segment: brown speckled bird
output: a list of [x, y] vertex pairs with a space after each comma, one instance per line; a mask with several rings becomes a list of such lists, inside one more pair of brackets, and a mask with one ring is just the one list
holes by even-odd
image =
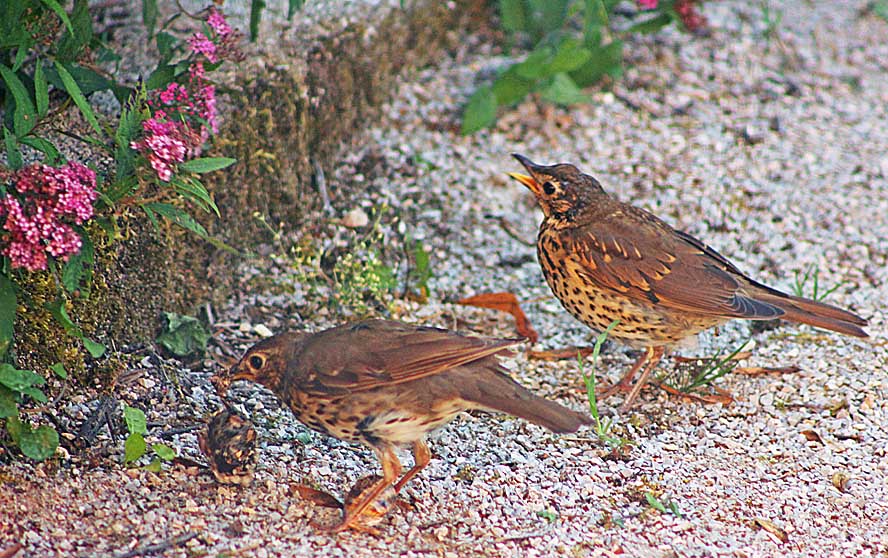
[[[459, 412], [471, 409], [500, 411], [537, 423], [555, 432], [573, 432], [592, 419], [537, 396], [510, 378], [494, 355], [522, 341], [518, 339], [487, 339], [460, 335], [446, 330], [381, 320], [367, 320], [330, 329], [318, 333], [292, 332], [279, 334], [252, 347], [226, 375], [215, 377], [214, 382], [222, 395], [233, 380], [250, 380], [266, 386], [287, 404], [298, 419], [309, 427], [345, 441], [361, 443], [373, 449], [381, 462], [383, 477], [354, 505], [348, 508], [342, 521], [333, 530], [345, 529], [390, 486], [397, 492], [429, 462], [431, 455], [424, 439], [429, 432], [447, 423]], [[415, 465], [401, 477], [402, 467], [394, 449], [406, 445], [412, 446]]]
[[[571, 164], [537, 165], [522, 155], [512, 154], [530, 174], [510, 174], [534, 193], [544, 214], [537, 240], [538, 258], [547, 282], [555, 295], [572, 315], [595, 330], [603, 331], [615, 320], [620, 320], [609, 336], [632, 346], [645, 348], [646, 352], [613, 388], [630, 392], [622, 406], [623, 411], [632, 405], [651, 372], [670, 346], [685, 338], [735, 318], [757, 320], [781, 319], [810, 325], [857, 337], [866, 337], [866, 320], [850, 312], [819, 302], [786, 294], [761, 284], [746, 276], [724, 257], [696, 238], [675, 229], [649, 212], [620, 201], [607, 194], [595, 178], [584, 174]], [[633, 387], [632, 379], [640, 369], [643, 373]]]
[[210, 468], [217, 481], [224, 484], [248, 485], [252, 480], [257, 457], [256, 448], [256, 432], [251, 423], [227, 408], [216, 413], [211, 419], [205, 431], [200, 433], [198, 440], [200, 448], [208, 460]]

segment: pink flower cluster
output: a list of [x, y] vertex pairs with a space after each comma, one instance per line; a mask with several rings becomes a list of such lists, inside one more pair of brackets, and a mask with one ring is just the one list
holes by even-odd
[[658, 0], [636, 0], [639, 7], [645, 10], [652, 10], [657, 8], [658, 4]]
[[41, 164], [32, 164], [15, 172], [5, 194], [0, 197], [0, 219], [4, 223], [0, 232], [0, 253], [9, 257], [13, 268], [24, 268], [31, 271], [47, 269], [47, 254], [64, 261], [81, 249], [81, 239], [70, 225], [70, 220], [79, 225], [93, 217], [93, 203], [97, 197], [95, 172], [83, 165], [73, 161], [59, 168]]
[[674, 6], [676, 12], [687, 30], [693, 32], [706, 27], [707, 23], [706, 18], [697, 11], [693, 0], [676, 0]]
[[209, 62], [214, 63], [221, 59], [240, 60], [243, 56], [236, 45], [240, 39], [240, 34], [232, 29], [225, 19], [222, 13], [211, 7], [206, 21], [212, 32], [212, 38], [200, 32], [196, 33], [187, 40], [193, 51], [206, 57]]
[[146, 153], [150, 164], [162, 181], [169, 182], [172, 177], [176, 164], [184, 161], [188, 152], [195, 149], [193, 142], [193, 134], [189, 128], [180, 122], [164, 121], [166, 115], [161, 111], [156, 111], [155, 116], [142, 122], [143, 129], [145, 136], [141, 140], [132, 142], [130, 146], [139, 151]]
[[[142, 139], [131, 143], [131, 147], [145, 154], [161, 181], [171, 181], [176, 164], [199, 155], [203, 145], [209, 138], [210, 134], [219, 131], [214, 86], [206, 82], [204, 64], [199, 60], [193, 60], [189, 68], [187, 84], [171, 83], [166, 89], [155, 94], [149, 103], [154, 115], [142, 123], [144, 134]], [[214, 8], [210, 8], [207, 23], [213, 33], [212, 39], [201, 33], [197, 33], [188, 40], [194, 53], [202, 55], [212, 64], [222, 58], [237, 59], [240, 54], [235, 44], [241, 36], [226, 23], [223, 15]]]

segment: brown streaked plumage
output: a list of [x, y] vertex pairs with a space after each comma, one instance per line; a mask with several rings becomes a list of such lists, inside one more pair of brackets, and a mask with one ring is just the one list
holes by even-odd
[[[252, 347], [226, 375], [215, 377], [214, 382], [222, 395], [233, 380], [250, 380], [265, 385], [287, 404], [298, 419], [309, 427], [346, 441], [367, 445], [375, 451], [382, 465], [383, 478], [353, 506], [347, 508], [343, 520], [334, 530], [345, 529], [392, 484], [396, 493], [429, 462], [431, 455], [424, 439], [429, 432], [445, 424], [461, 411], [475, 409], [500, 411], [537, 423], [555, 432], [571, 432], [592, 421], [588, 417], [537, 396], [510, 378], [494, 355], [523, 341], [519, 339], [487, 339], [460, 335], [446, 330], [381, 320], [367, 320], [333, 328], [317, 333], [291, 332], [279, 334]], [[402, 468], [394, 449], [399, 446], [412, 446], [415, 465], [401, 477]]]
[[[723, 256], [696, 238], [675, 229], [649, 212], [620, 201], [608, 195], [595, 178], [581, 172], [571, 164], [537, 165], [522, 155], [513, 154], [530, 175], [510, 174], [534, 193], [544, 214], [537, 241], [538, 257], [546, 280], [555, 295], [572, 315], [595, 330], [605, 330], [615, 319], [620, 321], [610, 333], [611, 337], [633, 346], [647, 348], [645, 353], [615, 387], [630, 392], [622, 406], [624, 410], [629, 408], [668, 347], [685, 338], [733, 319], [768, 320], [781, 319], [810, 325], [857, 337], [866, 337], [866, 320], [850, 312], [819, 302], [786, 294], [759, 283], [745, 275]], [[640, 369], [643, 373], [633, 387], [632, 379]]]
[[256, 448], [256, 432], [251, 423], [228, 408], [219, 411], [210, 420], [205, 431], [201, 432], [198, 439], [200, 449], [207, 458], [211, 471], [218, 482], [225, 484], [249, 485], [252, 480], [257, 457]]

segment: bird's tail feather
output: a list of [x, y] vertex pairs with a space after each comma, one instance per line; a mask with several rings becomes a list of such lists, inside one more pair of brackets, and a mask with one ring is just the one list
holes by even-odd
[[755, 298], [779, 308], [786, 313], [779, 318], [786, 320], [810, 325], [857, 337], [869, 337], [862, 327], [867, 325], [867, 321], [853, 313], [827, 304], [804, 298], [785, 294], [776, 291], [761, 294], [757, 294]]
[[556, 433], [574, 432], [582, 425], [591, 423], [592, 419], [588, 416], [538, 396], [519, 384], [506, 374], [506, 370], [492, 359], [481, 374], [477, 369], [473, 371], [472, 377], [463, 383], [460, 389], [463, 399], [475, 403], [481, 408], [503, 412], [529, 421], [542, 426]]

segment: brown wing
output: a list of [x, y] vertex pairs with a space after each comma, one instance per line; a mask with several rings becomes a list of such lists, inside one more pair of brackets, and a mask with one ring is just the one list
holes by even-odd
[[714, 250], [691, 236], [673, 229], [652, 215], [636, 208], [629, 207], [620, 210], [625, 214], [614, 213], [578, 228], [564, 229], [560, 234], [561, 242], [570, 255], [567, 265], [574, 271], [597, 285], [640, 301], [699, 314], [737, 318], [762, 319], [778, 318], [785, 312], [773, 305], [745, 296], [744, 286], [755, 283], [746, 277], [732, 264]]
[[441, 329], [417, 326], [382, 320], [368, 320], [331, 329], [313, 336], [297, 359], [298, 365], [302, 370], [301, 388], [310, 393], [331, 394], [366, 390], [405, 382], [428, 376], [496, 354], [505, 348], [520, 343], [523, 339], [488, 339], [464, 336]]

